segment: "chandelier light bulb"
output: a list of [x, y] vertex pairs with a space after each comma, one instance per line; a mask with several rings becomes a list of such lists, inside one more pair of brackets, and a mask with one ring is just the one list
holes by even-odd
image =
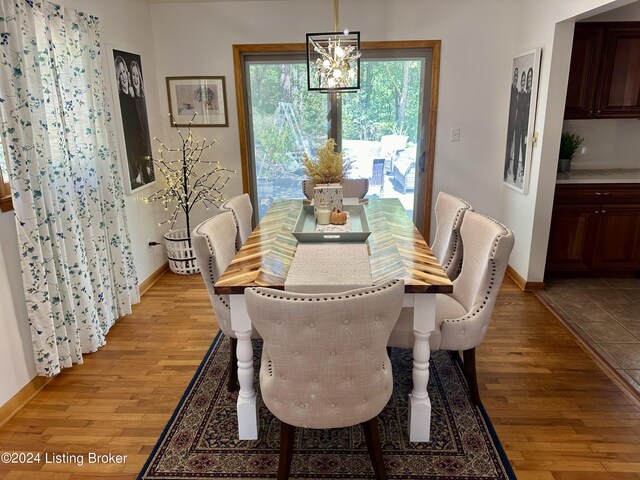
[[323, 67], [328, 68], [330, 66], [331, 62], [327, 59], [325, 59], [322, 63]]
[[341, 58], [344, 57], [345, 53], [344, 49], [339, 45], [338, 44], [335, 48], [335, 52], [337, 56]]
[[333, 70], [333, 77], [336, 79], [340, 79], [342, 75], [342, 71], [339, 69], [337, 68]]
[[327, 83], [330, 88], [334, 87], [336, 82], [335, 81], [333, 77], [329, 77], [327, 80]]

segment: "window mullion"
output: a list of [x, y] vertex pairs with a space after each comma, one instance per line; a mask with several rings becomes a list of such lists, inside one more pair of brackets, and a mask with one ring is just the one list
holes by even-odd
[[328, 138], [333, 138], [336, 144], [336, 148], [338, 152], [342, 151], [342, 105], [341, 98], [339, 93], [329, 93], [328, 96], [329, 107], [328, 130]]

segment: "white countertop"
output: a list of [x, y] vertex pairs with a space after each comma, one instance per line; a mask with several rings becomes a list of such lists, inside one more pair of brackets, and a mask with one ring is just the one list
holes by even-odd
[[607, 183], [640, 183], [640, 168], [610, 168], [608, 169], [578, 169], [565, 173], [557, 173], [556, 184]]

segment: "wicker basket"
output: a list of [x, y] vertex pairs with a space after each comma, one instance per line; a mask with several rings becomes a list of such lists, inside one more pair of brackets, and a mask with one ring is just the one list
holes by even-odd
[[200, 272], [196, 259], [194, 250], [191, 245], [191, 241], [187, 234], [187, 229], [178, 229], [169, 231], [164, 235], [170, 269], [175, 273], [183, 275], [195, 274]]

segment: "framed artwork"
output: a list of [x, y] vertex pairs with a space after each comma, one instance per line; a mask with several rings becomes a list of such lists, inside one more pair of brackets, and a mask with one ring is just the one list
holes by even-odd
[[116, 119], [124, 176], [125, 192], [131, 194], [154, 183], [156, 178], [152, 157], [152, 147], [149, 131], [142, 63], [140, 55], [109, 47], [109, 66], [111, 73]]
[[170, 114], [176, 126], [188, 126], [193, 119], [192, 127], [228, 127], [228, 122], [225, 80], [224, 76], [187, 77], [167, 77], [166, 79]]
[[538, 48], [524, 53], [515, 57], [512, 64], [508, 123], [507, 128], [507, 138], [504, 163], [503, 182], [508, 186], [524, 194], [528, 193], [534, 135], [535, 117], [541, 54], [541, 49]]

